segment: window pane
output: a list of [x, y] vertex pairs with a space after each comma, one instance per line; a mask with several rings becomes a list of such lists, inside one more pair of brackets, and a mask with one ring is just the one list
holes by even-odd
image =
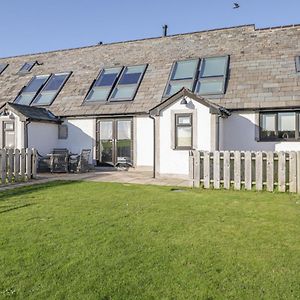
[[117, 125], [118, 127], [118, 132], [117, 130], [118, 135], [117, 139], [122, 140], [131, 139], [131, 121], [125, 120], [127, 121], [118, 121]]
[[197, 85], [196, 92], [196, 93], [200, 95], [215, 94], [219, 94], [223, 92], [223, 83], [224, 83], [223, 79], [219, 80], [211, 80], [199, 81]]
[[4, 123], [4, 129], [7, 130], [14, 130], [14, 124], [12, 123]]
[[105, 69], [101, 74], [97, 81], [95, 82], [95, 86], [112, 86], [118, 76], [121, 69], [122, 68], [113, 68], [109, 69]]
[[190, 125], [191, 125], [191, 116], [178, 116], [177, 120], [178, 124], [183, 125], [187, 125], [185, 124]]
[[43, 90], [44, 91], [55, 91], [59, 90], [67, 76], [69, 75], [67, 74], [63, 74], [59, 75], [53, 75], [48, 82]]
[[262, 116], [262, 129], [268, 131], [275, 131], [276, 115], [274, 114], [265, 114], [263, 115]]
[[13, 131], [6, 131], [4, 135], [4, 147], [13, 148], [15, 147], [15, 132]]
[[284, 130], [295, 130], [295, 113], [291, 112], [292, 113], [279, 113], [278, 116], [278, 129], [283, 131]]
[[192, 147], [192, 128], [190, 127], [177, 127], [177, 147]]
[[37, 92], [46, 81], [49, 77], [50, 76], [35, 76], [31, 82], [26, 87], [23, 91], [23, 93], [32, 92]]
[[101, 139], [102, 140], [111, 140], [112, 138], [112, 131], [113, 127], [112, 125], [112, 121], [101, 121], [100, 125]]
[[195, 73], [197, 66], [198, 60], [190, 60], [188, 61], [179, 61], [175, 63], [171, 78], [171, 80], [184, 79], [193, 79], [195, 75]]
[[20, 68], [19, 73], [25, 73], [29, 72], [32, 68], [34, 66], [35, 62], [27, 62]]
[[216, 57], [212, 58], [205, 58], [203, 59], [200, 73], [200, 77], [220, 76], [224, 76], [225, 74], [227, 59], [227, 57]]
[[286, 139], [291, 138], [295, 138], [295, 131], [296, 127], [295, 122], [296, 114], [292, 112], [288, 113], [278, 113], [278, 137], [281, 138]]
[[45, 93], [44, 92], [40, 93], [34, 101], [33, 103], [37, 104], [38, 105], [49, 105], [53, 100], [56, 94], [56, 92], [49, 92]]
[[191, 81], [177, 81], [179, 82], [174, 81], [169, 83], [166, 93], [166, 96], [169, 96], [174, 94], [184, 87], [188, 88], [188, 89], [192, 90], [193, 86], [193, 82]]
[[132, 67], [127, 67], [124, 72], [119, 82], [119, 84], [137, 84], [141, 75], [143, 72], [145, 68], [145, 66], [136, 66]]
[[5, 70], [8, 65], [9, 64], [1, 63], [0, 66], [0, 74]]
[[127, 99], [131, 100], [136, 89], [136, 85], [132, 85], [134, 86], [120, 86], [116, 87], [112, 96], [112, 101], [114, 100], [123, 99]]
[[14, 102], [15, 103], [25, 105], [30, 105], [30, 104], [32, 101], [35, 95], [35, 93], [26, 93], [19, 95]]
[[100, 88], [94, 87], [90, 92], [86, 100], [87, 101], [106, 101], [111, 88], [112, 87], [104, 88]]

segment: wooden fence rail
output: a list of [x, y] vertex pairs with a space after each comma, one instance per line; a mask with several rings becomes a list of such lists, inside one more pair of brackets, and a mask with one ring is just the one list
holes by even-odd
[[37, 151], [34, 149], [0, 149], [0, 184], [5, 184], [29, 180], [36, 177], [37, 173]]
[[221, 189], [220, 188], [228, 189], [232, 188], [236, 190], [244, 189], [261, 191], [261, 190], [285, 192], [300, 193], [300, 152], [290, 151], [292, 152], [262, 152], [240, 151], [217, 151], [213, 152], [203, 151], [190, 151], [190, 176], [195, 187], [203, 186], [205, 188]]

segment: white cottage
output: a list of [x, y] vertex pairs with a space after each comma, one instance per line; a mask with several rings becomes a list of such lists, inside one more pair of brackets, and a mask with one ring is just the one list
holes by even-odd
[[189, 168], [188, 158], [190, 150], [300, 150], [300, 83], [300, 26], [290, 26], [258, 30], [252, 25], [244, 26], [102, 45], [14, 57], [0, 58], [0, 147], [35, 147], [42, 156], [57, 148], [66, 148], [73, 153], [79, 153], [83, 149], [92, 149], [91, 163], [98, 166], [126, 164], [134, 168], [154, 169], [155, 174], [188, 176]]

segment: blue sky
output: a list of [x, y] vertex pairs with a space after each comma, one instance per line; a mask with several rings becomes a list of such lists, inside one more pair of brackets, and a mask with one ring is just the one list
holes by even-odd
[[[104, 43], [157, 36], [161, 35], [161, 26], [165, 23], [169, 25], [169, 33], [174, 34], [216, 28], [256, 23], [257, 28], [300, 23], [299, 13], [300, 5], [300, 0], [236, 0], [232, 1], [226, 0], [152, 0], [145, 1], [139, 0], [119, 0], [115, 1], [109, 0], [104, 1], [98, 0], [1, 0], [0, 5], [1, 16], [0, 21], [0, 57], [4, 57], [60, 49], [91, 45], [103, 41]], [[233, 11], [233, 2], [239, 2], [241, 7]]]

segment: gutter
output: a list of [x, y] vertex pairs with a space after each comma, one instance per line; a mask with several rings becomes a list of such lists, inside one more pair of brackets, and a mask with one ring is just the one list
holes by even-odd
[[27, 120], [23, 123], [25, 124], [24, 129], [24, 148], [28, 148], [28, 126], [31, 122], [29, 119], [29, 121]]
[[155, 117], [153, 117], [153, 116], [149, 114], [149, 116], [153, 121], [153, 176], [151, 177], [156, 178], [155, 173], [156, 175], [156, 158], [155, 160], [156, 154], [156, 136], [155, 132], [156, 130], [155, 121]]

